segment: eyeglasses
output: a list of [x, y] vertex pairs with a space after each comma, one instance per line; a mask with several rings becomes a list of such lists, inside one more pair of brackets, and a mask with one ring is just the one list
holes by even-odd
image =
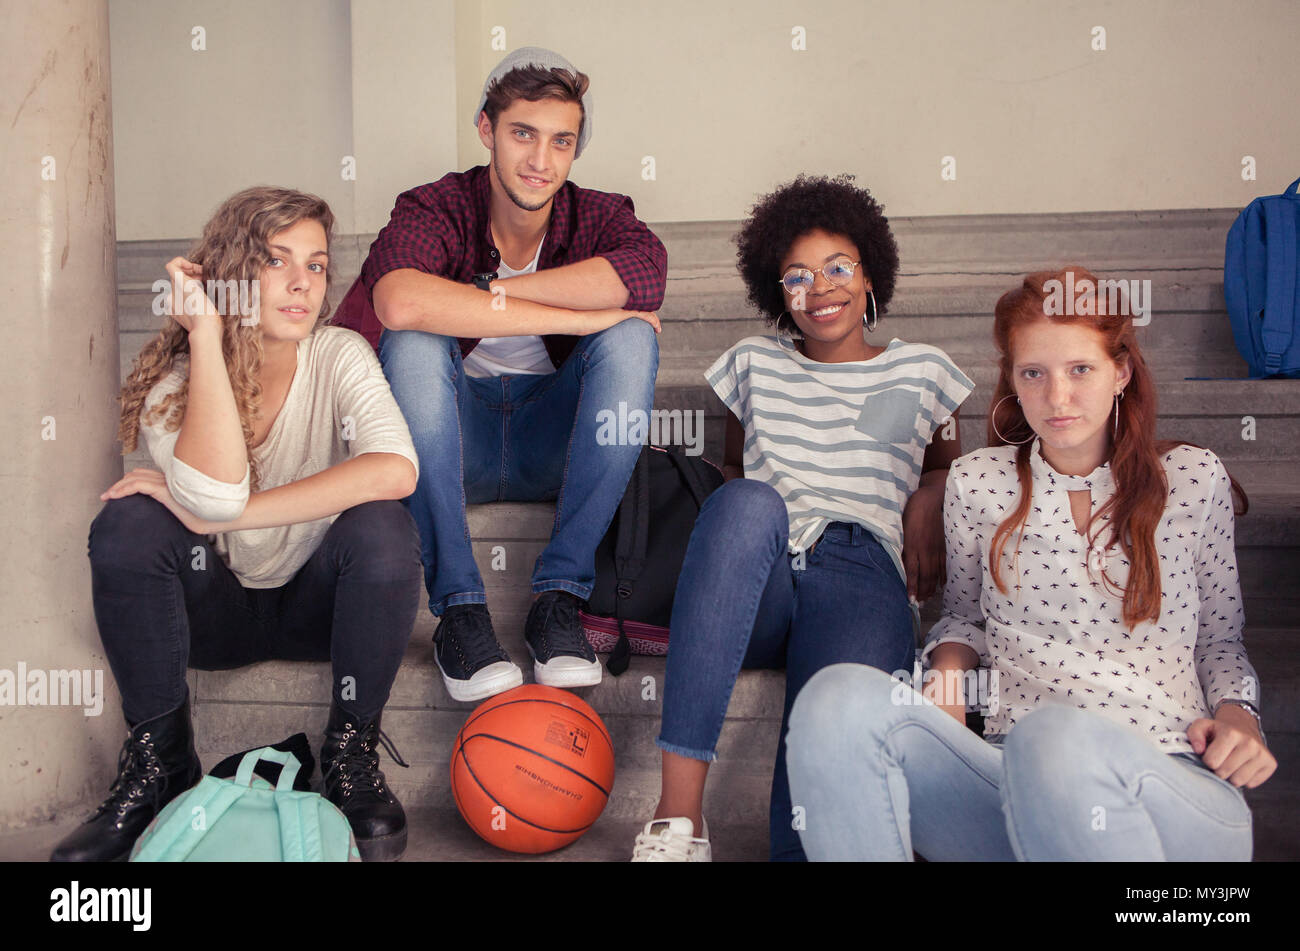
[[819, 268], [811, 269], [800, 267], [789, 268], [779, 282], [789, 293], [794, 294], [801, 289], [806, 292], [812, 288], [817, 273], [822, 273], [830, 284], [837, 286], [843, 286], [849, 283], [861, 261], [849, 261], [846, 255], [838, 258]]

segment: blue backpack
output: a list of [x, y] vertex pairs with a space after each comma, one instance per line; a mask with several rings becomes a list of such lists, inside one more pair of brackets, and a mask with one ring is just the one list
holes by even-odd
[[[205, 775], [198, 784], [169, 803], [138, 838], [129, 857], [131, 862], [211, 861], [361, 861], [348, 820], [339, 809], [316, 793], [293, 790], [293, 783], [301, 763], [292, 753], [265, 747], [244, 754], [234, 780]], [[275, 786], [253, 773], [259, 759], [284, 764]]]
[[1296, 249], [1300, 232], [1300, 198], [1297, 178], [1282, 195], [1256, 198], [1237, 218], [1228, 232], [1225, 255], [1224, 292], [1236, 346], [1248, 365], [1251, 378], [1300, 376], [1300, 276]]

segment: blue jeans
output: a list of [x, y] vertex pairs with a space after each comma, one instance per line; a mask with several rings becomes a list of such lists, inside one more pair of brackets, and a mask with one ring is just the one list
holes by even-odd
[[807, 810], [802, 844], [814, 860], [910, 860], [914, 850], [929, 860], [1114, 861], [1249, 861], [1252, 853], [1252, 817], [1241, 790], [1215, 775], [1195, 753], [1165, 753], [1140, 734], [1094, 713], [1062, 704], [1044, 704], [1019, 720], [1006, 736], [983, 740], [937, 707], [880, 671], [847, 664], [828, 667], [811, 680], [794, 705], [788, 741], [789, 772], [794, 801]]
[[474, 560], [466, 514], [466, 503], [558, 500], [551, 540], [538, 558], [532, 577], [532, 593], [560, 589], [587, 600], [594, 584], [594, 553], [614, 516], [641, 449], [641, 444], [599, 439], [598, 413], [652, 409], [659, 350], [652, 326], [632, 317], [601, 332], [583, 337], [561, 367], [551, 374], [475, 378], [465, 374], [457, 339], [419, 331], [383, 331], [379, 359], [408, 426], [421, 464], [416, 491], [406, 500], [419, 531], [430, 611], [439, 616], [452, 605], [486, 602], [484, 583]]
[[788, 513], [776, 490], [755, 480], [737, 479], [726, 483], [707, 498], [692, 533], [675, 594], [664, 691], [662, 730], [657, 742], [664, 751], [711, 762], [739, 669], [786, 667], [786, 693], [769, 806], [772, 860], [803, 860], [787, 782], [784, 738], [792, 703], [802, 687], [821, 667], [851, 660], [889, 670], [912, 669], [915, 651], [912, 618], [905, 587], [886, 550], [859, 524], [831, 523], [799, 569], [788, 552]]

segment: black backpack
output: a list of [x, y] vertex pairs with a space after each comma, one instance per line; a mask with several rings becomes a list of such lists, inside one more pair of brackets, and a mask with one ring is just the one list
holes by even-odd
[[661, 448], [647, 445], [641, 452], [618, 510], [595, 555], [595, 584], [582, 620], [585, 632], [596, 650], [613, 650], [606, 666], [614, 676], [626, 670], [634, 649], [629, 633], [640, 643], [662, 644], [662, 649], [635, 649], [640, 653], [665, 653], [676, 585], [692, 529], [706, 497], [725, 482], [721, 470], [699, 456], [687, 456], [681, 447]]

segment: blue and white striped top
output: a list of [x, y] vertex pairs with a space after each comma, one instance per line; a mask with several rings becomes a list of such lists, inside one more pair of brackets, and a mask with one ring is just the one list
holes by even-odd
[[706, 371], [706, 379], [728, 409], [742, 422], [745, 432], [743, 459], [745, 476], [774, 486], [786, 504], [790, 522], [789, 551], [807, 551], [831, 521], [859, 523], [872, 532], [891, 556], [905, 584], [906, 576], [901, 557], [903, 507], [919, 483], [925, 451], [934, 435], [975, 387], [973, 382], [937, 347], [894, 339], [873, 359], [840, 363], [821, 363], [782, 347], [775, 336], [751, 336], [736, 343]]

